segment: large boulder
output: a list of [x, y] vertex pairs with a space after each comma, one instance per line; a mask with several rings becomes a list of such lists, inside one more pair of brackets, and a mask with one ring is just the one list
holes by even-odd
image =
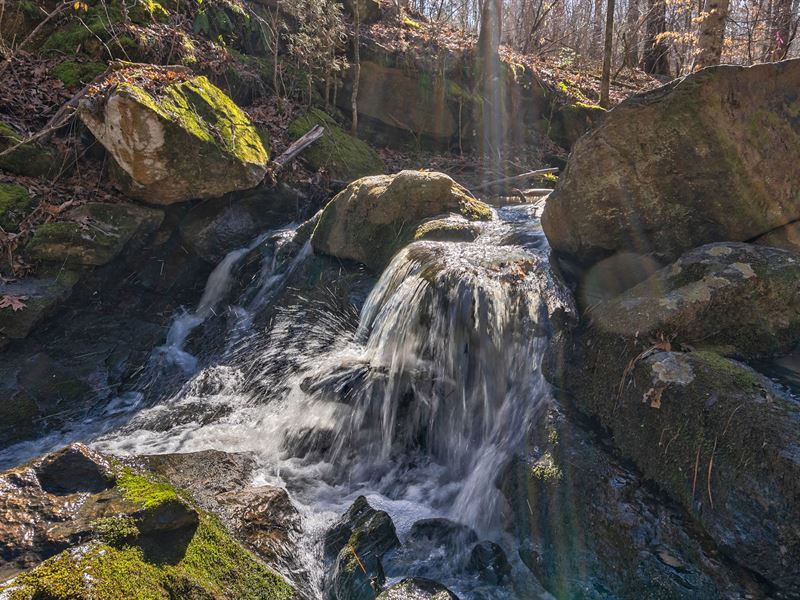
[[472, 221], [492, 219], [492, 212], [489, 206], [471, 197], [465, 189], [445, 174], [433, 172], [403, 171], [397, 174], [362, 178], [352, 183], [325, 207], [311, 237], [311, 243], [315, 251], [360, 262], [376, 270], [381, 270], [389, 261], [396, 251], [414, 239], [417, 228], [426, 218], [449, 213], [459, 214]]
[[567, 167], [546, 206], [543, 217], [543, 227], [554, 252], [583, 269], [608, 256], [624, 250], [653, 255], [658, 261], [669, 262], [690, 248], [715, 241], [746, 241], [800, 218], [800, 94], [800, 59], [750, 67], [726, 66], [705, 69], [650, 92], [634, 96], [610, 111], [602, 124], [576, 143]]
[[115, 159], [117, 183], [126, 195], [152, 204], [168, 204], [199, 198], [219, 197], [228, 192], [255, 187], [265, 176], [268, 153], [261, 135], [240, 108], [227, 96], [204, 77], [198, 76], [151, 91], [140, 85], [121, 81], [81, 103], [80, 112], [82, 120]]
[[770, 246], [780, 248], [792, 252], [800, 254], [800, 222], [793, 222], [768, 232], [760, 236], [752, 242], [756, 244]]
[[644, 281], [611, 300], [594, 305], [590, 313], [593, 330], [605, 337], [620, 337], [647, 345], [658, 339], [667, 340], [674, 346], [712, 349], [726, 355], [749, 359], [782, 354], [791, 350], [800, 340], [800, 256], [776, 248], [742, 243], [718, 243], [706, 245], [688, 252], [673, 264], [658, 271]]
[[43, 146], [35, 143], [19, 144], [24, 140], [24, 136], [5, 123], [0, 122], [0, 152], [7, 151], [11, 148], [15, 148], [0, 158], [0, 169], [19, 175], [35, 177], [56, 176], [61, 169], [68, 167], [67, 158], [51, 146]]
[[78, 280], [78, 275], [70, 271], [62, 271], [53, 276], [29, 277], [8, 283], [0, 281], [0, 298], [16, 299], [15, 302], [8, 301], [0, 306], [0, 348], [5, 339], [24, 339], [36, 326], [49, 316], [71, 295], [72, 289]]

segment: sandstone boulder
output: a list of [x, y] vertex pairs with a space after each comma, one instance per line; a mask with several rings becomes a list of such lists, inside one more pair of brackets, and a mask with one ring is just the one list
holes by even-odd
[[745, 68], [727, 65], [703, 70], [646, 93], [633, 96], [608, 113], [602, 124], [576, 143], [566, 169], [544, 211], [543, 228], [556, 254], [583, 269], [620, 250], [652, 255], [664, 265], [692, 247], [719, 241], [746, 241], [800, 218], [800, 69], [800, 59]]
[[471, 197], [464, 188], [443, 173], [413, 171], [403, 171], [397, 174], [362, 178], [352, 183], [325, 207], [310, 240], [315, 251], [360, 262], [376, 270], [381, 270], [389, 261], [396, 251], [414, 239], [417, 228], [426, 218], [449, 213], [459, 214], [472, 221], [492, 219], [492, 211], [487, 205]]
[[255, 187], [265, 176], [268, 154], [264, 140], [243, 111], [227, 96], [204, 77], [200, 76], [165, 86], [155, 93], [132, 83], [121, 82], [81, 103], [80, 117], [115, 160], [117, 184], [126, 195], [153, 204], [169, 204], [193, 199], [219, 197], [228, 192]]

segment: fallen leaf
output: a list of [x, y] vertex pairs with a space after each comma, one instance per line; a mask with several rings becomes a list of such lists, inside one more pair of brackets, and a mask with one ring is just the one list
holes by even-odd
[[29, 298], [26, 296], [2, 295], [4, 296], [0, 296], [0, 309], [11, 308], [14, 312], [22, 310], [26, 308], [26, 304], [27, 303], [23, 302]]

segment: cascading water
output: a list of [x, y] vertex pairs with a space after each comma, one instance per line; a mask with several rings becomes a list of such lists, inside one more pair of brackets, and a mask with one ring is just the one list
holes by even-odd
[[[309, 252], [307, 246], [280, 260], [276, 249], [266, 255], [262, 269], [237, 300], [221, 356], [196, 372], [177, 393], [129, 417], [128, 423], [95, 440], [100, 449], [121, 453], [185, 452], [211, 448], [255, 453], [261, 466], [256, 482], [285, 485], [304, 518], [304, 576], [310, 597], [320, 597], [324, 578], [319, 540], [329, 525], [359, 495], [365, 495], [374, 507], [390, 512], [402, 541], [416, 520], [444, 516], [473, 528], [483, 537], [510, 546], [501, 529], [503, 499], [495, 484], [508, 460], [523, 444], [529, 424], [546, 402], [549, 390], [540, 372], [540, 359], [553, 321], [571, 310], [549, 268], [546, 244], [531, 206], [504, 208], [474, 242], [416, 242], [395, 255], [356, 315], [349, 300], [297, 292], [272, 312], [267, 328], [253, 323]], [[400, 552], [388, 557], [385, 566], [390, 579], [417, 574], [436, 578], [464, 598], [514, 598], [513, 586], [481, 591], [484, 584], [457, 570], [468, 548], [454, 548], [445, 568], [432, 557]], [[184, 366], [197, 369], [196, 359], [184, 361], [185, 332], [210, 316], [228, 288], [231, 270], [249, 250], [264, 242], [258, 238], [250, 248], [230, 253], [211, 276], [198, 309], [174, 321], [175, 338], [158, 351], [170, 353]]]

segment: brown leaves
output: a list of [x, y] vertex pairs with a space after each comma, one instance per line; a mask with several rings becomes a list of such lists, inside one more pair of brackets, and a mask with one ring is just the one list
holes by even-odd
[[24, 301], [29, 298], [26, 296], [2, 295], [0, 298], [0, 309], [5, 309], [9, 308], [15, 312], [20, 311], [26, 308], [26, 304]]

